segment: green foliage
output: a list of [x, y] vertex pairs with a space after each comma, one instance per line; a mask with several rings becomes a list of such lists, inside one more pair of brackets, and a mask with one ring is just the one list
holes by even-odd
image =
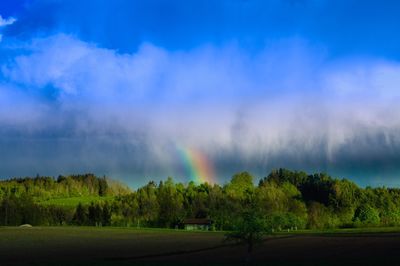
[[264, 216], [257, 204], [254, 193], [248, 191], [245, 196], [246, 197], [245, 201], [246, 207], [240, 212], [240, 216], [235, 222], [233, 230], [225, 235], [227, 241], [234, 241], [243, 244], [247, 245], [247, 250], [250, 254], [253, 250], [254, 245], [262, 242], [264, 235], [266, 231], [266, 221]]
[[84, 225], [88, 223], [88, 217], [87, 212], [88, 212], [84, 206], [83, 206], [80, 202], [76, 208], [76, 211], [73, 218], [73, 223], [76, 225]]
[[307, 221], [305, 219], [290, 212], [276, 212], [269, 215], [265, 218], [266, 228], [268, 232], [272, 232], [292, 230], [304, 229], [306, 225]]
[[[247, 217], [257, 214], [257, 224], [260, 219], [267, 231], [293, 230], [306, 228], [319, 229], [346, 227], [385, 226], [400, 226], [400, 189], [380, 187], [376, 188], [361, 188], [349, 180], [333, 178], [325, 174], [308, 175], [303, 172], [281, 169], [274, 170], [255, 186], [253, 176], [247, 172], [236, 173], [224, 187], [216, 184], [175, 183], [172, 178], [158, 184], [151, 182], [133, 192], [123, 184], [104, 177], [100, 178], [90, 174], [53, 177], [16, 178], [0, 182], [0, 225], [19, 225], [23, 223], [38, 225], [75, 225], [145, 227], [157, 227], [182, 228], [184, 220], [190, 218], [206, 218], [212, 221], [212, 228], [218, 230], [237, 230], [245, 225]], [[256, 205], [256, 211], [251, 208]]]
[[232, 229], [232, 217], [237, 209], [232, 209], [232, 203], [229, 202], [223, 188], [216, 184], [210, 188], [208, 195], [209, 216], [213, 221], [213, 225], [215, 229], [220, 230], [227, 230]]
[[292, 184], [297, 187], [298, 187], [305, 182], [304, 181], [308, 178], [306, 173], [304, 172], [290, 171], [290, 170], [280, 168], [280, 169], [276, 170], [272, 170], [270, 174], [259, 181], [259, 186], [262, 186], [265, 182], [269, 182], [273, 181], [277, 184], [281, 184], [286, 182]]
[[365, 204], [363, 205], [362, 205], [356, 210], [354, 218], [356, 225], [361, 225], [374, 226], [378, 225], [380, 221], [379, 212], [374, 208], [369, 205]]
[[139, 214], [142, 219], [145, 223], [145, 225], [150, 226], [156, 223], [157, 219], [158, 219], [159, 213], [160, 208], [159, 203], [157, 196], [157, 187], [154, 182], [149, 182], [147, 185], [142, 188], [138, 189], [137, 194], [138, 194]]
[[69, 213], [63, 209], [53, 206], [46, 208], [36, 204], [31, 196], [24, 194], [18, 197], [12, 194], [3, 198], [0, 205], [0, 225], [8, 225], [17, 226], [22, 224], [43, 225], [61, 225], [65, 223], [69, 218]]
[[102, 226], [110, 226], [111, 224], [111, 210], [109, 204], [106, 202], [102, 207], [102, 215], [101, 220]]
[[232, 178], [230, 182], [225, 188], [225, 190], [228, 195], [229, 196], [233, 198], [239, 199], [243, 199], [246, 197], [246, 193], [254, 190], [253, 177], [252, 175], [247, 172], [240, 172], [242, 173], [235, 174]]
[[387, 211], [383, 213], [382, 213], [380, 218], [382, 226], [400, 226], [400, 211]]
[[131, 192], [129, 189], [118, 182], [110, 180], [105, 177], [99, 178], [92, 174], [85, 174], [83, 175], [60, 176], [56, 179], [49, 177], [42, 177], [38, 176], [34, 178], [16, 178], [4, 181], [0, 181], [0, 195], [1, 197], [12, 194], [18, 197], [24, 194], [28, 195], [40, 201], [52, 200], [58, 198], [84, 197], [113, 196], [127, 194]]
[[169, 177], [165, 183], [161, 182], [158, 188], [158, 195], [157, 193], [158, 205], [160, 206], [158, 220], [159, 226], [164, 227], [174, 227], [179, 224], [180, 221], [184, 218], [183, 211], [183, 197], [182, 193], [178, 190], [178, 186], [175, 185], [171, 177]]
[[261, 186], [257, 188], [256, 192], [258, 197], [257, 197], [259, 201], [259, 205], [263, 208], [266, 213], [281, 212], [285, 212], [288, 208], [288, 204], [287, 204], [289, 199], [288, 195], [286, 195], [284, 190], [279, 185], [274, 182], [266, 182]]
[[100, 196], [106, 196], [108, 191], [108, 185], [107, 181], [105, 177], [104, 177], [100, 179], [98, 179], [98, 189], [99, 187], [98, 194]]
[[308, 207], [308, 227], [312, 229], [337, 228], [340, 224], [340, 223], [339, 219], [331, 209], [320, 203], [316, 202], [311, 202]]
[[110, 202], [112, 201], [116, 198], [112, 196], [103, 197], [95, 196], [83, 196], [81, 197], [73, 197], [59, 198], [49, 199], [44, 201], [38, 200], [36, 201], [39, 205], [44, 206], [57, 206], [68, 209], [75, 209], [76, 206], [80, 203], [83, 205], [87, 206], [91, 204], [92, 202], [99, 203]]

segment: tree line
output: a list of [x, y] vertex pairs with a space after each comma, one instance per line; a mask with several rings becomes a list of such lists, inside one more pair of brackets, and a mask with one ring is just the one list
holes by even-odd
[[36, 177], [15, 178], [0, 181], [0, 198], [10, 195], [20, 196], [23, 195], [28, 195], [37, 199], [44, 200], [54, 198], [81, 197], [90, 196], [111, 196], [130, 193], [131, 191], [126, 185], [106, 177], [97, 177], [93, 174], [88, 173], [83, 175], [75, 175], [63, 176], [61, 175], [56, 179], [52, 177], [41, 176], [37, 175]]
[[[56, 179], [39, 177], [34, 178], [14, 179], [0, 182], [0, 225], [17, 225], [25, 223], [36, 225], [72, 225], [182, 228], [185, 218], [209, 218], [212, 222], [212, 228], [216, 230], [233, 230], [243, 219], [243, 214], [250, 209], [257, 213], [257, 219], [261, 221], [269, 231], [292, 230], [307, 228], [317, 229], [374, 226], [400, 226], [400, 188], [373, 187], [361, 188], [350, 180], [333, 178], [325, 173], [310, 174], [300, 171], [292, 171], [285, 169], [277, 169], [270, 173], [256, 184], [253, 176], [247, 172], [236, 173], [225, 185], [203, 183], [199, 184], [192, 182], [186, 184], [174, 182], [171, 177], [158, 183], [152, 181], [134, 191], [121, 184], [114, 184], [107, 178], [100, 178], [90, 174], [64, 177], [60, 177]], [[38, 198], [89, 196], [88, 195], [106, 199], [88, 204], [80, 203], [73, 209], [55, 205], [40, 205]]]

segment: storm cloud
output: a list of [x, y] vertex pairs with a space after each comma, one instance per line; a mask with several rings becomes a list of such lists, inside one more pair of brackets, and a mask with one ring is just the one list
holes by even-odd
[[0, 108], [0, 173], [2, 177], [42, 174], [53, 175], [81, 172], [92, 172], [120, 178], [132, 185], [141, 184], [151, 179], [159, 180], [169, 175], [183, 181], [187, 181], [177, 149], [182, 147], [199, 150], [209, 159], [215, 169], [218, 181], [225, 182], [234, 172], [247, 170], [261, 177], [273, 168], [280, 167], [310, 171], [322, 171], [351, 178], [362, 184], [382, 184], [397, 185], [398, 167], [400, 163], [400, 134], [399, 99], [400, 63], [386, 59], [366, 57], [331, 59], [323, 47], [314, 45], [302, 38], [288, 38], [270, 42], [257, 52], [245, 50], [234, 41], [219, 45], [207, 44], [184, 50], [169, 50], [148, 42], [142, 43], [135, 52], [124, 53], [81, 40], [76, 36], [68, 34], [56, 34], [11, 44], [4, 42], [1, 49], [7, 53], [1, 59]]

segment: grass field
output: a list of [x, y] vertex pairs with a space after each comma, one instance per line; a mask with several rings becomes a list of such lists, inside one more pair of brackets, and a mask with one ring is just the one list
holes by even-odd
[[[335, 229], [313, 230], [303, 230], [291, 231], [289, 232], [292, 235], [316, 235], [345, 234], [366, 234], [370, 233], [374, 234], [385, 233], [400, 233], [400, 227], [370, 227], [366, 228], [339, 228]], [[276, 235], [285, 235], [289, 233], [286, 230], [281, 232], [278, 232], [274, 234]]]
[[[229, 244], [223, 242], [224, 232], [191, 232], [179, 230], [153, 229], [72, 227], [39, 227], [29, 228], [1, 227], [0, 232], [0, 265], [176, 265], [243, 265], [244, 260], [247, 256], [245, 247]], [[400, 261], [400, 228], [371, 228], [367, 229], [354, 229], [323, 231], [300, 231], [293, 233], [281, 233], [266, 237], [265, 241], [261, 245], [256, 247], [252, 256], [252, 264], [257, 265], [388, 265]]]

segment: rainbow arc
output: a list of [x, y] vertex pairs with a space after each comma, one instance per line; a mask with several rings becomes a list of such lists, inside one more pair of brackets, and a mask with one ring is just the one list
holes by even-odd
[[189, 174], [189, 178], [193, 181], [198, 184], [206, 182], [210, 184], [215, 184], [215, 179], [213, 167], [211, 163], [207, 158], [201, 151], [190, 148], [178, 148], [178, 151], [184, 163], [187, 174]]

